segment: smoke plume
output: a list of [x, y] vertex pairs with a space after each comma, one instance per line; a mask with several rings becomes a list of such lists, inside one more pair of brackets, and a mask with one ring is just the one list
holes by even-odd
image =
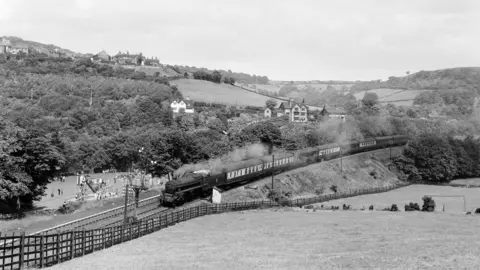
[[235, 149], [224, 155], [220, 157], [193, 164], [185, 164], [174, 172], [174, 176], [177, 177], [183, 175], [184, 173], [191, 172], [199, 170], [208, 170], [213, 171], [217, 168], [222, 166], [244, 160], [263, 156], [268, 154], [268, 147], [260, 143], [248, 145], [247, 146]]

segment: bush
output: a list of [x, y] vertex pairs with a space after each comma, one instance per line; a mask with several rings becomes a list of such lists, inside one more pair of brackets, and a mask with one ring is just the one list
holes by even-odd
[[391, 211], [395, 211], [393, 212], [399, 211], [398, 206], [396, 204], [392, 204], [390, 212]]
[[419, 207], [418, 203], [413, 203], [411, 202], [407, 205], [405, 205], [405, 211], [420, 211], [420, 205]]
[[343, 204], [343, 208], [342, 206], [343, 210], [350, 210], [351, 206], [349, 204], [348, 206], [345, 204]]
[[315, 194], [319, 196], [323, 194], [325, 190], [325, 187], [321, 186], [321, 187], [315, 189]]
[[480, 208], [476, 208], [475, 213], [476, 214], [480, 214]]
[[308, 205], [304, 206], [304, 209], [314, 209], [314, 206], [312, 205]]
[[374, 210], [374, 206], [372, 205], [370, 205], [369, 210]]
[[422, 211], [427, 212], [433, 212], [435, 209], [435, 202], [432, 198], [428, 196], [424, 196], [422, 199], [424, 203], [422, 207]]

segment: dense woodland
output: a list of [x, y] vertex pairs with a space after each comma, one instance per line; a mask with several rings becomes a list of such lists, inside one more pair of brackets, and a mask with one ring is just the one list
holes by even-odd
[[[400, 134], [406, 134], [412, 137], [429, 133], [453, 135], [468, 135], [479, 131], [478, 123], [474, 121], [427, 121], [408, 116], [402, 117], [392, 117], [388, 109], [380, 105], [374, 97], [366, 97], [363, 101], [349, 100], [348, 109], [351, 114], [346, 123], [323, 119], [317, 115], [318, 122], [299, 125], [287, 124], [277, 121], [248, 124], [255, 118], [250, 114], [240, 113], [236, 107], [221, 106], [217, 108], [204, 106], [197, 108], [195, 113], [173, 115], [169, 106], [171, 100], [183, 98], [178, 89], [171, 87], [166, 79], [150, 76], [129, 70], [96, 64], [84, 59], [75, 61], [34, 56], [19, 58], [0, 59], [0, 185], [0, 200], [11, 206], [17, 205], [18, 198], [26, 206], [43, 194], [45, 186], [53, 176], [61, 174], [72, 174], [80, 171], [93, 172], [111, 168], [124, 171], [131, 167], [145, 169], [155, 175], [163, 175], [175, 171], [185, 165], [227, 156], [250, 145], [265, 145], [266, 152], [292, 150], [354, 138]], [[244, 155], [229, 160], [232, 162], [249, 156]]]

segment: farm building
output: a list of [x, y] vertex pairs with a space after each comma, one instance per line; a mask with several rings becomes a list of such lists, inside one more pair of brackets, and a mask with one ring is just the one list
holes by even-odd
[[174, 100], [171, 104], [171, 107], [174, 113], [184, 112], [187, 113], [194, 113], [194, 102], [187, 97], [185, 100], [178, 101]]
[[337, 105], [332, 106], [334, 107], [327, 107], [325, 104], [324, 106], [320, 113], [323, 117], [327, 116], [330, 118], [338, 118], [345, 122], [346, 119], [346, 112], [343, 108], [337, 107]]
[[102, 51], [92, 57], [93, 60], [103, 62], [110, 62], [111, 60], [111, 56], [107, 54], [103, 49]]
[[291, 99], [288, 101], [282, 102], [279, 107], [277, 111], [277, 117], [285, 116], [283, 115], [289, 116], [289, 121], [292, 122], [307, 122], [308, 120], [308, 108], [303, 102], [300, 104], [295, 102]]

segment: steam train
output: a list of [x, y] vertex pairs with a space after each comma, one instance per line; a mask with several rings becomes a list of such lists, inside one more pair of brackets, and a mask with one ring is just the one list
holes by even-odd
[[307, 148], [292, 152], [288, 152], [255, 158], [217, 167], [212, 170], [204, 170], [186, 173], [180, 177], [166, 183], [165, 189], [162, 193], [160, 204], [166, 207], [178, 206], [195, 198], [208, 196], [214, 186], [225, 190], [230, 188], [235, 185], [245, 184], [254, 180], [310, 164], [336, 158], [342, 155], [346, 155], [394, 146], [404, 145], [407, 141], [407, 137], [403, 135], [394, 135], [396, 136], [375, 137], [362, 140], [353, 140]]

